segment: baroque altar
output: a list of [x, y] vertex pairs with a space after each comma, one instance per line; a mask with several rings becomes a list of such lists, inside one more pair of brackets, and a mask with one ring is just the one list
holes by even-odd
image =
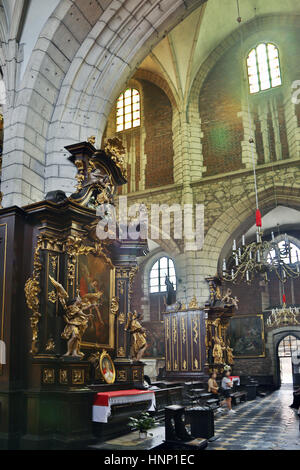
[[[92, 404], [96, 392], [127, 389], [143, 383], [143, 362], [130, 359], [130, 333], [130, 304], [132, 284], [137, 268], [136, 258], [147, 253], [147, 241], [133, 240], [120, 235], [120, 227], [116, 223], [116, 237], [110, 235], [113, 217], [114, 199], [119, 186], [126, 183], [126, 164], [124, 150], [120, 142], [116, 139], [107, 141], [104, 149], [96, 150], [92, 140], [68, 146], [69, 158], [77, 170], [77, 189], [69, 198], [60, 190], [48, 193], [45, 200], [21, 208], [13, 207], [0, 210], [0, 257], [2, 310], [0, 310], [1, 340], [5, 342], [7, 350], [7, 360], [0, 370], [0, 407], [4, 416], [0, 421], [0, 448], [61, 448], [80, 447], [93, 439], [92, 426]], [[100, 239], [97, 234], [99, 221], [107, 236]], [[98, 216], [96, 212], [101, 204], [105, 209]]]

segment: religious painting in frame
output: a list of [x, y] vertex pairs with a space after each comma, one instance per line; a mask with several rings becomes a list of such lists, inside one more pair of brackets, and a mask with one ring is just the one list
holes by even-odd
[[87, 294], [94, 293], [101, 291], [103, 293], [99, 301], [93, 306], [89, 310], [93, 315], [86, 330], [82, 339], [82, 347], [96, 349], [103, 347], [111, 350], [114, 346], [114, 315], [110, 311], [112, 299], [115, 294], [115, 269], [104, 257], [91, 253], [84, 255], [79, 255], [77, 263], [77, 284], [80, 296], [83, 297]]
[[107, 352], [103, 351], [99, 359], [99, 366], [101, 374], [106, 383], [111, 384], [115, 382], [116, 373], [114, 364], [111, 358]]
[[250, 358], [265, 357], [265, 347], [264, 324], [264, 319], [262, 314], [253, 314], [251, 315], [245, 315], [235, 316], [230, 320], [229, 331], [230, 344], [233, 349], [233, 354], [235, 358]]
[[143, 322], [143, 325], [146, 330], [147, 338], [147, 348], [144, 354], [144, 358], [164, 358], [165, 352], [165, 346], [164, 329], [163, 322], [159, 321], [155, 321], [151, 322]]

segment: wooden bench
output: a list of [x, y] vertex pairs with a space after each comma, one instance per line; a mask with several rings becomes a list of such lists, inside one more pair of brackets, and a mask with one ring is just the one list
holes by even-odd
[[219, 407], [220, 401], [220, 399], [218, 398], [211, 398], [206, 401], [206, 405], [211, 409], [213, 410]]
[[233, 405], [236, 405], [242, 402], [246, 402], [247, 398], [247, 392], [243, 391], [239, 391], [231, 394], [232, 402]]

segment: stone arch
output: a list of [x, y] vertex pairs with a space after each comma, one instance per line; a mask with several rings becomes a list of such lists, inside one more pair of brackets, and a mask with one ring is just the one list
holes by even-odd
[[276, 388], [280, 387], [280, 369], [278, 355], [278, 346], [280, 342], [284, 338], [289, 335], [295, 336], [300, 340], [300, 326], [291, 326], [287, 327], [283, 327], [274, 329], [267, 332], [267, 337], [266, 346], [269, 352], [271, 360], [272, 365], [272, 369], [273, 381]]
[[[64, 167], [61, 163], [65, 161], [64, 146], [94, 134], [100, 139], [111, 106], [116, 97], [137, 66], [164, 35], [197, 7], [205, 0], [161, 0], [151, 3], [146, 0], [140, 1], [138, 5], [130, 0], [121, 3], [115, 0], [108, 2], [94, 0], [88, 3], [82, 0], [72, 1], [62, 0], [48, 20], [39, 37], [23, 78], [18, 96], [18, 104], [13, 111], [12, 122], [6, 133], [6, 138], [10, 145], [6, 146], [3, 176], [5, 199], [5, 204], [16, 202], [22, 204], [39, 199], [44, 196], [44, 175], [46, 164], [52, 163], [51, 173], [46, 173], [50, 183], [49, 189], [58, 187], [70, 193], [73, 189], [73, 177], [69, 178], [70, 167]], [[19, 181], [28, 185], [28, 197], [23, 197], [21, 187], [14, 189], [12, 174], [16, 177], [17, 168]], [[14, 168], [7, 170], [9, 153], [13, 154], [18, 163], [14, 164]], [[23, 167], [26, 154], [27, 168]], [[26, 107], [23, 103], [26, 95]]]
[[173, 109], [178, 109], [179, 107], [179, 98], [175, 90], [171, 88], [168, 82], [162, 77], [155, 73], [148, 70], [142, 69], [138, 69], [133, 78], [137, 79], [146, 80], [154, 84], [163, 90], [169, 99], [172, 105]]
[[[215, 222], [209, 229], [206, 234], [202, 251], [200, 253], [200, 259], [205, 259], [204, 265], [205, 267], [205, 275], [215, 275], [221, 265], [221, 260], [230, 249], [233, 238], [238, 238], [253, 225], [254, 221], [255, 205], [255, 194], [253, 193], [248, 197], [244, 197], [225, 211]], [[295, 188], [277, 185], [276, 192], [277, 205], [282, 205], [300, 210], [300, 188]], [[277, 206], [274, 197], [274, 186], [271, 186], [259, 192], [260, 210], [261, 208], [262, 216]]]

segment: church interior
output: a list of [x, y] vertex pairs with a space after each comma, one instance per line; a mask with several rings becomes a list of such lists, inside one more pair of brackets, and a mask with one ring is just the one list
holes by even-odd
[[219, 450], [300, 450], [300, 64], [300, 4], [299, 0], [73, 0], [0, 0], [0, 450], [80, 450], [132, 452], [138, 450], [149, 452]]

